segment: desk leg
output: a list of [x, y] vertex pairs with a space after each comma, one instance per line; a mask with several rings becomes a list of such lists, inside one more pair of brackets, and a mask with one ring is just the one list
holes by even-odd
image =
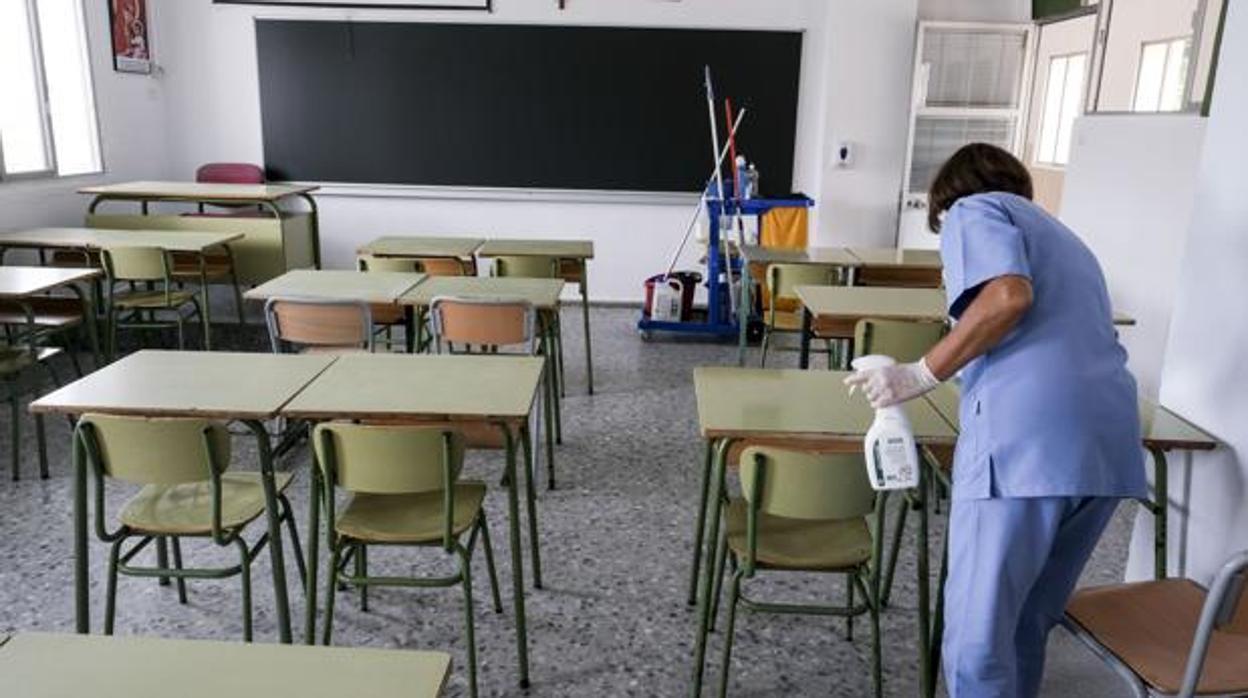
[[554, 372], [554, 367], [557, 362], [557, 358], [553, 353], [553, 346], [550, 340], [551, 334], [549, 328], [544, 328], [542, 332], [542, 349], [545, 361], [544, 375], [542, 380], [543, 396], [543, 418], [544, 422], [542, 426], [544, 432], [546, 457], [548, 472], [548, 489], [555, 489], [555, 467], [554, 456], [556, 436], [555, 411], [557, 407], [555, 403], [557, 399]]
[[83, 290], [79, 285], [71, 285], [71, 289], [78, 297], [82, 304], [83, 310], [83, 322], [92, 356], [93, 366], [97, 369], [101, 367], [102, 363], [95, 313], [95, 306], [91, 299], [91, 292]]
[[737, 362], [740, 367], [744, 367], [748, 340], [748, 330], [749, 318], [751, 277], [748, 264], [742, 264], [741, 273], [741, 289], [738, 307], [738, 323], [739, 327], [738, 338], [738, 353]]
[[1167, 542], [1168, 532], [1168, 464], [1165, 452], [1157, 448], [1149, 448], [1154, 460], [1154, 480], [1155, 500], [1152, 507], [1154, 516], [1154, 569], [1155, 579], [1160, 580], [1167, 578], [1168, 568]]
[[705, 532], [707, 503], [714, 452], [712, 442], [708, 440], [705, 445], [700, 499], [695, 524], [695, 533], [687, 603], [691, 606], [697, 605], [697, 585], [699, 576], [704, 530]]
[[724, 438], [715, 445], [714, 463], [710, 491], [708, 495], [708, 517], [706, 536], [706, 558], [708, 563], [703, 570], [701, 594], [698, 599], [698, 635], [696, 639], [692, 682], [689, 695], [698, 698], [701, 694], [707, 640], [713, 604], [712, 594], [715, 582], [714, 567], [711, 563], [715, 558], [716, 547], [719, 535], [720, 519], [720, 503], [722, 496], [726, 459], [733, 440]]
[[524, 600], [524, 582], [518, 494], [518, 478], [516, 466], [517, 461], [515, 437], [509, 424], [499, 423], [499, 427], [503, 433], [506, 451], [505, 477], [508, 484], [507, 491], [510, 547], [513, 582], [513, 594], [516, 616], [518, 662], [520, 674], [519, 684], [522, 689], [529, 688], [529, 672], [527, 634], [527, 623]]
[[405, 346], [407, 353], [411, 354], [415, 352], [419, 343], [415, 331], [416, 323], [414, 306], [408, 305], [404, 307], [405, 339]]
[[803, 306], [802, 313], [802, 318], [800, 334], [800, 351], [799, 368], [804, 369], [809, 368], [810, 349], [811, 337], [812, 315], [808, 309]]
[[86, 455], [76, 432], [71, 434], [71, 457], [74, 474], [73, 495], [74, 518], [73, 527], [74, 549], [74, 579], [76, 632], [83, 634], [90, 633], [89, 588], [89, 550], [87, 540], [87, 470]]
[[201, 292], [201, 319], [203, 327], [204, 336], [203, 341], [205, 350], [211, 350], [211, 334], [210, 295], [206, 272], [206, 259], [202, 249], [199, 255], [199, 265]]
[[280, 514], [274, 477], [273, 455], [267, 432], [263, 424], [258, 421], [248, 420], [243, 422], [256, 437], [265, 499], [269, 538], [268, 544], [271, 560], [280, 643], [290, 644], [292, 640], [289, 603], [284, 564], [284, 554], [280, 523]]
[[529, 422], [526, 420], [519, 433], [524, 460], [526, 489], [526, 503], [531, 551], [531, 563], [533, 567], [533, 575], [534, 587], [540, 590], [543, 586], [541, 569], [540, 548], [536, 502], [536, 484], [534, 475], [533, 448]]
[[588, 392], [591, 396], [594, 392], [593, 369], [590, 323], [590, 311], [588, 295], [588, 266], [586, 260], [581, 259], [581, 271], [580, 288], [582, 299], [583, 320], [587, 373]]
[[319, 466], [316, 460], [315, 449], [311, 447], [312, 460], [307, 529], [305, 535], [307, 542], [307, 560], [306, 564], [307, 574], [305, 582], [305, 614], [304, 645], [315, 645], [316, 618], [317, 614], [317, 590], [320, 532], [320, 510], [321, 482]]

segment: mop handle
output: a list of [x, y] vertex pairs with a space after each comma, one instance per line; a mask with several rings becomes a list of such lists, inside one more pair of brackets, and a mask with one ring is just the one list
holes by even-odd
[[[715, 176], [713, 171], [705, 181], [700, 193], [698, 201], [693, 210], [680, 244], [672, 257], [664, 277], [671, 275], [682, 253], [702, 211], [705, 199], [705, 191]], [[735, 121], [731, 127], [730, 134], [735, 134], [742, 121], [747, 110], [743, 108], [737, 113]], [[720, 167], [722, 161], [728, 152], [728, 146], [726, 143], [716, 159], [716, 170]]]
[[[710, 69], [708, 64], [704, 69], [705, 75], [707, 103], [712, 142], [712, 154], [715, 155], [719, 150], [718, 131], [715, 110], [715, 102]], [[735, 296], [731, 291], [733, 283], [730, 253], [727, 246], [723, 244], [723, 232], [722, 230], [720, 242], [724, 258], [724, 272], [728, 287], [729, 307], [731, 313], [736, 314], [736, 305]], [[717, 226], [722, 220], [722, 215], [725, 210], [725, 192], [723, 182], [722, 171], [718, 158], [715, 163], [715, 177], [720, 208], [720, 220], [715, 222]], [[719, 250], [711, 251], [708, 245], [708, 254], [718, 254]], [[710, 279], [710, 284], [718, 284], [718, 279]]]

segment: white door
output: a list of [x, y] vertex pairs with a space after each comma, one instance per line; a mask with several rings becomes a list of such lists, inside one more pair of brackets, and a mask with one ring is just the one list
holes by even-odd
[[898, 246], [910, 248], [937, 248], [939, 239], [927, 229], [927, 190], [938, 169], [950, 155], [969, 142], [988, 142], [1019, 155], [1023, 144], [1026, 86], [1030, 84], [1033, 26], [1029, 24], [995, 24], [952, 22], [920, 22], [917, 34], [907, 158], [903, 181]]

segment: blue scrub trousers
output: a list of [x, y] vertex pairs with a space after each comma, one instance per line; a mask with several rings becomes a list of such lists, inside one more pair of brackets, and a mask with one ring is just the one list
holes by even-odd
[[954, 500], [950, 517], [949, 574], [945, 591], [946, 623], [942, 649], [946, 685], [952, 698], [1030, 698], [1039, 694], [1048, 632], [1061, 618], [1071, 592], [1120, 499], [1103, 497], [1037, 497]]

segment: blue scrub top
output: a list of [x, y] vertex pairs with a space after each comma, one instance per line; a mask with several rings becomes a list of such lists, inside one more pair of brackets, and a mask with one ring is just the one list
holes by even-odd
[[987, 281], [1006, 275], [1028, 277], [1033, 289], [1033, 304], [1021, 321], [999, 344], [964, 367], [961, 374], [960, 434], [955, 456], [954, 499], [1067, 496], [1143, 497], [1146, 493], [1136, 383], [1126, 367], [1127, 352], [1117, 341], [1106, 283], [1095, 256], [1070, 229], [1024, 197], [996, 192], [960, 198], [946, 214], [940, 232], [944, 279], [951, 317], [958, 318]]

